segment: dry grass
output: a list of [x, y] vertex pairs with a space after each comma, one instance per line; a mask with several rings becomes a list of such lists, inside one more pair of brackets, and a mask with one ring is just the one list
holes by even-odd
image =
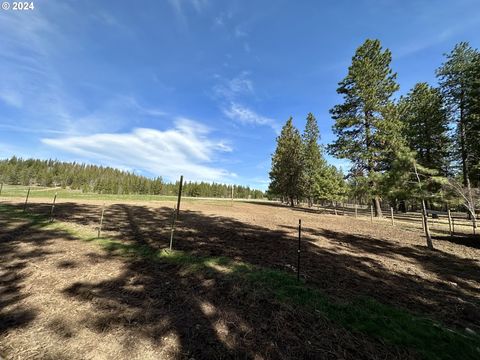
[[[186, 271], [182, 264], [155, 262], [136, 257], [114, 256], [114, 251], [101, 251], [96, 243], [77, 240], [94, 236], [100, 211], [99, 202], [91, 201], [83, 203], [58, 203], [56, 217], [75, 231], [67, 231], [57, 223], [40, 228], [20, 217], [14, 220], [1, 215], [0, 248], [2, 255], [0, 279], [0, 351], [14, 359], [39, 358], [97, 359], [244, 358], [329, 358], [402, 359], [416, 357], [412, 349], [391, 346], [377, 339], [350, 331], [324, 317], [267, 295], [264, 289], [228, 276], [227, 265], [214, 263], [211, 271]], [[360, 220], [259, 204], [208, 204], [193, 202], [183, 206], [176, 233], [176, 248], [202, 257], [223, 256], [242, 262], [289, 272], [295, 272], [297, 223], [300, 217], [304, 225], [302, 276], [309, 286], [342, 301], [361, 296], [369, 296], [382, 303], [428, 316], [455, 328], [479, 330], [480, 251], [477, 247], [464, 245], [445, 239], [435, 241], [437, 251], [427, 252], [420, 232], [406, 231]], [[172, 203], [107, 204], [104, 234], [123, 244], [152, 249], [167, 247]], [[31, 213], [45, 213], [49, 207], [33, 202], [30, 208]]]

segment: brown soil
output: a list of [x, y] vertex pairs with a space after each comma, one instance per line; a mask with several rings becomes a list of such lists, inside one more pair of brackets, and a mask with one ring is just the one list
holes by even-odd
[[[233, 283], [218, 274], [185, 274], [179, 267], [145, 260], [113, 256], [92, 243], [80, 241], [61, 231], [38, 230], [25, 220], [7, 220], [0, 215], [0, 353], [10, 359], [48, 358], [61, 359], [210, 359], [233, 358], [403, 359], [413, 357], [412, 354], [345, 330], [315, 315], [302, 312], [263, 296], [262, 289], [253, 289], [246, 284]], [[432, 317], [452, 326], [480, 330], [480, 240], [444, 237], [434, 240], [436, 251], [427, 251], [421, 233], [392, 227], [386, 222], [374, 223], [345, 216], [324, 215], [317, 212], [259, 203], [185, 202], [182, 207], [175, 234], [175, 248], [207, 256], [226, 256], [246, 262], [293, 272], [296, 268], [296, 256], [298, 219], [302, 219], [303, 233], [301, 272], [307, 283], [337, 298], [346, 299], [361, 295], [373, 296], [380, 301]], [[129, 242], [163, 249], [168, 246], [173, 202], [119, 204], [107, 203], [104, 226], [105, 234]], [[55, 211], [57, 219], [82, 228], [94, 230], [98, 223], [102, 202], [86, 201], [80, 203], [59, 202]], [[33, 200], [28, 209], [34, 213], [48, 213], [49, 205]]]

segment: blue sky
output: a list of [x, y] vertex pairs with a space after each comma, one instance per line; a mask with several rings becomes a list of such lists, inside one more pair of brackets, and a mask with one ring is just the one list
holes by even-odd
[[[450, 51], [458, 41], [469, 41], [473, 47], [480, 47], [480, 3], [476, 0], [438, 1], [432, 0], [282, 1], [238, 0], [72, 1], [34, 0], [35, 10], [19, 12], [0, 10], [0, 158], [16, 156], [80, 161], [113, 166], [149, 176], [159, 176], [171, 181], [183, 173], [188, 180], [204, 180], [243, 184], [262, 189], [267, 187], [270, 161], [279, 129], [289, 116], [293, 116], [296, 126], [302, 129], [308, 112], [313, 112], [319, 122], [322, 145], [332, 141], [331, 120], [328, 110], [341, 100], [336, 93], [337, 83], [344, 77], [355, 49], [367, 38], [377, 38], [393, 52], [393, 69], [397, 71], [402, 95], [420, 80], [435, 84], [434, 70], [443, 62], [443, 53]], [[347, 170], [348, 162], [328, 157], [330, 162]]]

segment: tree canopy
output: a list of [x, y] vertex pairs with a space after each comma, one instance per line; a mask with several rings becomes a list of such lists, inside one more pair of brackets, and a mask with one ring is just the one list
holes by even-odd
[[[13, 157], [6, 160], [0, 160], [0, 182], [15, 185], [24, 185], [55, 186], [88, 192], [110, 194], [140, 194], [163, 195], [175, 195], [178, 191], [178, 183], [165, 182], [161, 177], [151, 178], [113, 168], [86, 164], [62, 162], [55, 160], [24, 159]], [[184, 183], [183, 192], [184, 196], [201, 197], [231, 197], [231, 191], [232, 185], [203, 182], [188, 182]], [[234, 196], [238, 198], [263, 198], [263, 191], [252, 189], [247, 186], [234, 185]]]

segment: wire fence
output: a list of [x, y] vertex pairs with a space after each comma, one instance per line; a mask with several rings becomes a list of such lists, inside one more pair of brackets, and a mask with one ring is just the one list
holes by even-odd
[[[370, 205], [349, 203], [334, 203], [332, 204], [315, 204], [310, 208], [322, 213], [333, 214], [341, 216], [348, 216], [368, 220], [375, 223], [380, 223], [406, 229], [418, 230], [423, 231], [423, 226], [422, 215], [420, 211], [410, 211], [402, 212], [383, 205], [382, 210], [383, 216], [380, 218], [374, 216], [372, 207]], [[467, 235], [476, 234], [479, 232], [475, 225], [474, 221], [469, 217], [468, 213], [456, 211], [455, 212], [445, 211], [427, 210], [430, 230], [438, 235]], [[51, 208], [52, 218], [55, 205], [55, 200], [58, 192], [59, 197], [70, 198], [70, 193], [62, 194], [62, 189], [50, 188], [37, 188], [33, 187], [31, 192], [27, 187], [12, 187], [3, 187], [3, 190], [0, 194], [0, 201], [4, 200], [23, 199], [24, 203], [24, 207], [28, 207], [29, 196], [47, 198], [51, 197], [54, 200]], [[138, 198], [127, 196], [125, 198], [116, 196], [112, 199], [119, 200], [149, 200], [142, 197]], [[88, 200], [92, 199], [90, 193], [84, 197], [74, 194], [73, 200], [83, 198]], [[306, 204], [299, 204], [304, 208], [309, 209]], [[150, 200], [158, 200], [166, 197], [158, 197]], [[105, 200], [101, 195], [96, 200]], [[207, 200], [218, 200], [215, 198], [208, 198]], [[169, 201], [175, 198], [170, 196]], [[247, 199], [234, 199], [238, 201]]]
[[[413, 211], [401, 212], [392, 208], [382, 207], [382, 217], [378, 217], [372, 216], [374, 210], [368, 205], [357, 205], [350, 203], [343, 203], [335, 205], [325, 205], [315, 204], [312, 208], [322, 212], [328, 213], [334, 215], [355, 217], [361, 219], [369, 220], [378, 223], [385, 223], [385, 225], [396, 226], [404, 228], [417, 229], [422, 230], [423, 226], [422, 215], [420, 211]], [[478, 234], [478, 228], [475, 228], [473, 219], [470, 218], [468, 213], [464, 212], [453, 212], [445, 211], [427, 210], [429, 224], [430, 230], [438, 234], [461, 235]], [[477, 222], [479, 221], [477, 215]]]

